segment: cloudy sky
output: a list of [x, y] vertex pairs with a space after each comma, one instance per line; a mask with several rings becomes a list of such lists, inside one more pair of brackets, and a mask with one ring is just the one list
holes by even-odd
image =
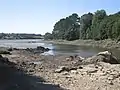
[[78, 13], [79, 16], [85, 13], [90, 12], [94, 12], [99, 9], [104, 9], [106, 10], [108, 14], [114, 13], [120, 11], [120, 1], [118, 0], [0, 0], [0, 32], [9, 33], [38, 33], [43, 34], [46, 32], [52, 32], [53, 27], [56, 22], [60, 19], [64, 17], [68, 16], [73, 13]]

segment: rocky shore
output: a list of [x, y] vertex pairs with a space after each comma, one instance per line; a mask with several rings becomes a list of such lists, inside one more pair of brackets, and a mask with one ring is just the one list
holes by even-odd
[[[28, 90], [77, 90], [120, 90], [120, 67], [119, 60], [109, 52], [107, 51], [101, 52], [91, 57], [87, 58], [75, 55], [69, 56], [60, 55], [54, 56], [49, 55], [47, 56], [42, 55], [39, 53], [31, 53], [31, 50], [26, 50], [20, 49], [22, 50], [16, 49], [14, 49], [9, 52], [12, 54], [2, 54], [2, 56], [0, 56], [0, 72], [2, 73], [0, 79], [0, 90]], [[4, 83], [4, 79], [6, 80]]]
[[115, 49], [120, 50], [120, 42], [111, 40], [109, 39], [105, 39], [107, 40], [101, 40], [97, 41], [93, 40], [76, 40], [72, 41], [60, 40], [46, 41], [49, 42], [50, 42], [54, 44], [68, 44], [73, 45], [86, 46], [98, 47], [102, 48], [111, 49]]

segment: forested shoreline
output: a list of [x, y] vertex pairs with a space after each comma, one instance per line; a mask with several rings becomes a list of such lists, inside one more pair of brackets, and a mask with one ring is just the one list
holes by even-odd
[[34, 34], [20, 33], [0, 33], [0, 39], [43, 39], [43, 36], [40, 34]]
[[45, 39], [50, 39], [59, 40], [57, 39], [67, 40], [69, 41], [81, 39], [86, 40], [90, 39], [95, 40], [99, 40], [110, 39], [119, 41], [120, 39], [120, 12], [118, 12], [114, 14], [107, 15], [106, 11], [104, 10], [98, 10], [94, 13], [90, 13], [90, 12], [81, 16], [77, 16], [79, 15], [77, 13], [73, 13], [73, 14], [65, 18], [60, 19], [59, 21], [55, 23], [54, 28], [52, 32], [53, 33], [46, 33], [45, 35]]

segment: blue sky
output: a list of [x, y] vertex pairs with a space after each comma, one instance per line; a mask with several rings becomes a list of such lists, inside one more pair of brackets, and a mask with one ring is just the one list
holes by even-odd
[[118, 0], [0, 0], [0, 32], [11, 33], [39, 33], [43, 34], [46, 32], [51, 32], [55, 23], [60, 19], [64, 17], [68, 16], [73, 13], [78, 13], [79, 16], [88, 12], [94, 12], [99, 9], [104, 9], [106, 10], [108, 14], [113, 13], [120, 11], [120, 1]]

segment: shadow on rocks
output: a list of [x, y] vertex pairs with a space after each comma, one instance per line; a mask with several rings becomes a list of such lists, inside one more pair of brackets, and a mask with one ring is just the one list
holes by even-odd
[[48, 84], [47, 84], [43, 78], [30, 75], [29, 75], [24, 72], [22, 71], [24, 70], [18, 69], [17, 69], [15, 64], [11, 63], [8, 61], [7, 61], [3, 63], [2, 58], [4, 61], [4, 58], [2, 57], [0, 57], [1, 58], [0, 61], [0, 90], [65, 90], [56, 85]]

